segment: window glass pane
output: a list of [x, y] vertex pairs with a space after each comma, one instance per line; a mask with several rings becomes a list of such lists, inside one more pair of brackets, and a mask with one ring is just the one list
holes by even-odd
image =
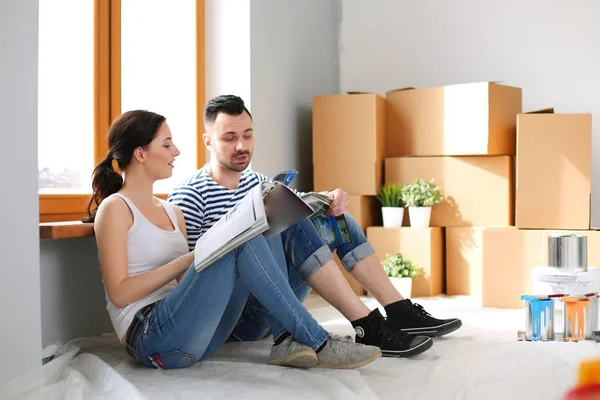
[[155, 193], [168, 193], [178, 182], [196, 169], [196, 144], [197, 140], [196, 111], [196, 0], [122, 0], [121, 5], [121, 106], [123, 112], [134, 109], [144, 109], [156, 112], [165, 116], [172, 133], [174, 141], [181, 153], [176, 160], [173, 175], [170, 179], [156, 182], [154, 189]]
[[91, 193], [91, 175], [94, 165], [93, 155], [94, 131], [94, 2], [90, 0], [40, 0], [39, 7], [38, 143], [39, 193]]

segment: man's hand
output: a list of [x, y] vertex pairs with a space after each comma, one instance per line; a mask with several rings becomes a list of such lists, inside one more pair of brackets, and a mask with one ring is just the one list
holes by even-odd
[[349, 204], [349, 198], [347, 193], [342, 190], [338, 188], [327, 193], [332, 200], [327, 213], [332, 216], [338, 216], [346, 212], [348, 208]]

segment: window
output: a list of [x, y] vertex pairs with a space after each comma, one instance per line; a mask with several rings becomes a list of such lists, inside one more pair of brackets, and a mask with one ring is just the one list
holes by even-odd
[[196, 0], [165, 1], [161, 0], [127, 0], [122, 3], [121, 16], [121, 108], [123, 112], [134, 109], [145, 109], [158, 112], [166, 117], [175, 142], [181, 153], [176, 160], [172, 178], [156, 182], [154, 190], [159, 193], [168, 193], [175, 184], [190, 174], [196, 167], [196, 66], [196, 43], [195, 30]]
[[204, 105], [204, 0], [179, 0], [175, 2], [160, 0], [46, 0], [40, 2], [39, 25], [39, 172], [40, 222], [77, 220], [86, 215], [91, 189], [91, 174], [94, 166], [105, 157], [107, 150], [106, 136], [111, 122], [124, 111], [137, 108], [149, 109], [165, 115], [181, 153], [177, 160], [173, 178], [155, 184], [155, 193], [163, 198], [179, 180], [204, 163], [204, 148], [201, 140], [196, 139], [202, 126], [201, 116]]
[[[39, 193], [91, 193], [90, 176], [93, 170], [94, 96], [94, 7], [93, 0], [54, 0], [40, 2], [39, 16], [38, 123], [38, 163]], [[79, 18], [71, 18], [75, 14]]]

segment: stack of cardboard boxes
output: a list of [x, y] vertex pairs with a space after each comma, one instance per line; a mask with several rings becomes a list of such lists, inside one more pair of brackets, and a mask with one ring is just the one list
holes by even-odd
[[[554, 114], [551, 110], [522, 114], [522, 89], [495, 83], [484, 82], [419, 89], [410, 88], [386, 92], [386, 98], [370, 93], [316, 96], [313, 103], [313, 141], [314, 189], [318, 191], [340, 187], [351, 195], [350, 213], [358, 220], [382, 260], [389, 254], [401, 253], [424, 267], [424, 273], [413, 282], [413, 297], [432, 296], [442, 293], [482, 296], [484, 307], [521, 307], [520, 295], [531, 291], [531, 269], [546, 262], [547, 236], [562, 229], [577, 229], [594, 238], [596, 234], [590, 228], [591, 115], [587, 114], [567, 115]], [[443, 188], [445, 200], [432, 210], [430, 228], [412, 229], [406, 212], [402, 228], [381, 228], [381, 208], [375, 197], [383, 183], [408, 184], [417, 178], [432, 179]], [[360, 286], [348, 277], [356, 292], [362, 294]], [[590, 264], [595, 259], [590, 252]]]
[[[371, 94], [350, 94], [346, 95], [316, 96], [313, 101], [313, 151], [314, 191], [325, 191], [340, 188], [349, 194], [349, 213], [360, 225], [366, 233], [367, 227], [381, 225], [381, 215], [380, 206], [375, 196], [382, 185], [385, 138], [385, 102], [382, 97]], [[336, 256], [336, 261], [355, 292], [360, 295], [364, 294], [362, 287], [341, 266], [340, 260]]]

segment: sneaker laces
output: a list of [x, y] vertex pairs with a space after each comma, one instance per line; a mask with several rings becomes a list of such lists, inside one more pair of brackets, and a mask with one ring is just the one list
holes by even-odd
[[431, 314], [425, 310], [423, 306], [417, 303], [412, 303], [418, 313], [424, 315], [431, 317]]
[[343, 336], [335, 334], [330, 334], [331, 337], [340, 341], [344, 341], [351, 342], [353, 341], [353, 337], [351, 335], [347, 335]]
[[328, 347], [331, 352], [344, 355], [346, 356], [350, 354], [348, 352], [349, 348], [348, 347], [344, 345], [344, 343], [348, 343], [349, 341], [342, 340], [340, 336], [336, 335], [329, 334], [329, 338], [328, 338], [326, 347]]

